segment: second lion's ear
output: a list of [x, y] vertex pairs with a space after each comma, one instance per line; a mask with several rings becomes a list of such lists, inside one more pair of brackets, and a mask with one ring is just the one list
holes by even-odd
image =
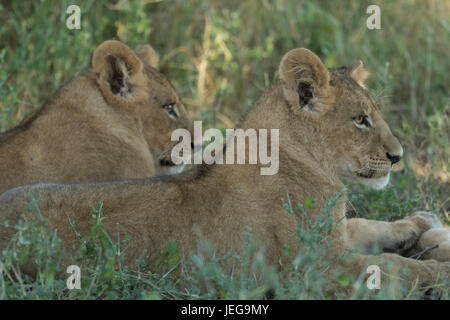
[[313, 114], [320, 114], [327, 111], [324, 103], [324, 99], [327, 95], [327, 90], [329, 86], [330, 75], [327, 69], [322, 62], [319, 57], [309, 50], [304, 48], [300, 48], [292, 50], [285, 54], [281, 61], [279, 69], [279, 74], [283, 87], [283, 91], [285, 98], [293, 109], [295, 113], [300, 112], [307, 112]]
[[155, 50], [149, 45], [143, 45], [137, 52], [138, 57], [145, 63], [150, 66], [157, 68], [159, 61], [159, 57]]
[[109, 103], [118, 104], [124, 106], [134, 106], [135, 103], [142, 100], [145, 93], [144, 87], [143, 65], [142, 61], [138, 58], [136, 54], [124, 44], [118, 41], [111, 40], [103, 42], [95, 51], [92, 60], [92, 66], [94, 71], [97, 75], [97, 81], [102, 91], [105, 98]]
[[365, 88], [365, 84], [364, 83], [367, 78], [368, 78], [369, 74], [369, 72], [365, 70], [363, 63], [360, 59], [358, 61], [348, 68], [350, 77], [354, 79], [361, 87]]

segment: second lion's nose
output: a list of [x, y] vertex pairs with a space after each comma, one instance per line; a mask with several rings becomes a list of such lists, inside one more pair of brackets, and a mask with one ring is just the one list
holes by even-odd
[[386, 153], [387, 158], [390, 160], [392, 165], [400, 161], [401, 160], [401, 156], [397, 155], [392, 155], [388, 153]]

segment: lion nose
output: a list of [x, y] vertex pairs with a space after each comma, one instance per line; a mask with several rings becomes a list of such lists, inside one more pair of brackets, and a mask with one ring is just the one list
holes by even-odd
[[392, 155], [388, 153], [386, 153], [387, 158], [390, 160], [392, 165], [400, 161], [401, 160], [401, 156], [397, 155]]

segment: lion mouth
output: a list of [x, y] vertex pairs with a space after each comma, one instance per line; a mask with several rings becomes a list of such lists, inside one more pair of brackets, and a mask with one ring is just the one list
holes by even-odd
[[375, 170], [370, 170], [366, 173], [360, 172], [356, 172], [356, 174], [358, 177], [365, 178], [369, 178], [367, 179], [373, 178], [376, 172]]
[[159, 158], [158, 156], [159, 165], [164, 167], [168, 167], [177, 166], [172, 160], [171, 155], [171, 148], [160, 153]]
[[388, 162], [381, 159], [375, 158], [369, 158], [363, 167], [359, 169], [354, 172], [356, 176], [365, 179], [372, 179], [383, 178], [389, 175], [391, 168], [391, 163]]
[[366, 169], [362, 169], [355, 172], [356, 176], [361, 178], [368, 179], [372, 179], [385, 177], [389, 174], [390, 170], [379, 170], [364, 168]]
[[162, 166], [176, 166], [171, 160], [161, 159], [160, 158], [159, 163]]

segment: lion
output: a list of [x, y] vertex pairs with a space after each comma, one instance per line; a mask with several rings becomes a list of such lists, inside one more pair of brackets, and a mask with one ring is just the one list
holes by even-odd
[[[40, 209], [52, 229], [56, 229], [68, 253], [65, 260], [68, 265], [74, 263], [73, 253], [79, 248], [79, 240], [66, 218], [76, 219], [79, 233], [88, 234], [90, 227], [90, 210], [102, 200], [105, 225], [110, 234], [116, 234], [118, 224], [121, 232], [130, 236], [125, 262], [132, 267], [145, 248], [149, 265], [153, 263], [168, 241], [175, 241], [183, 253], [195, 251], [200, 240], [205, 239], [215, 247], [215, 255], [220, 256], [230, 252], [241, 252], [249, 226], [254, 245], [263, 250], [267, 264], [279, 267], [285, 256], [282, 249], [288, 244], [294, 253], [301, 245], [296, 236], [296, 225], [279, 200], [288, 196], [292, 204], [304, 203], [308, 197], [316, 201], [308, 213], [309, 218], [319, 217], [329, 198], [344, 193], [330, 210], [335, 224], [330, 234], [333, 245], [326, 255], [331, 264], [326, 275], [337, 288], [342, 288], [332, 275], [334, 270], [340, 270], [353, 277], [367, 277], [367, 265], [377, 265], [382, 270], [382, 284], [400, 281], [410, 288], [422, 283], [434, 284], [439, 275], [450, 276], [450, 263], [429, 260], [421, 261], [399, 255], [410, 249], [424, 232], [440, 225], [437, 216], [428, 212], [417, 212], [406, 219], [393, 222], [373, 221], [362, 219], [345, 219], [346, 196], [342, 178], [346, 177], [373, 188], [381, 188], [388, 183], [392, 166], [402, 158], [403, 149], [392, 133], [375, 101], [363, 87], [367, 73], [360, 62], [348, 67], [327, 69], [319, 57], [308, 49], [298, 48], [286, 53], [279, 64], [279, 78], [261, 97], [240, 123], [242, 130], [279, 128], [279, 172], [273, 175], [259, 175], [263, 164], [202, 164], [178, 175], [117, 182], [64, 185], [58, 184], [40, 184], [16, 188], [0, 196], [0, 222], [8, 220], [12, 226], [17, 221], [29, 202], [27, 195], [32, 194], [42, 201]], [[0, 247], [6, 247], [14, 232], [9, 226], [0, 230]], [[383, 252], [374, 252], [376, 246]], [[227, 152], [228, 139], [223, 152]]]
[[179, 95], [167, 78], [157, 70], [158, 56], [151, 46], [145, 45], [135, 53], [120, 41], [104, 41], [93, 53], [91, 68], [85, 70], [57, 91], [47, 104], [23, 121], [20, 125], [0, 135], [0, 193], [17, 186], [41, 182], [68, 183], [79, 182], [121, 180], [178, 172], [183, 166], [175, 166], [166, 152], [171, 149], [171, 132], [177, 128], [193, 129], [193, 124]]

